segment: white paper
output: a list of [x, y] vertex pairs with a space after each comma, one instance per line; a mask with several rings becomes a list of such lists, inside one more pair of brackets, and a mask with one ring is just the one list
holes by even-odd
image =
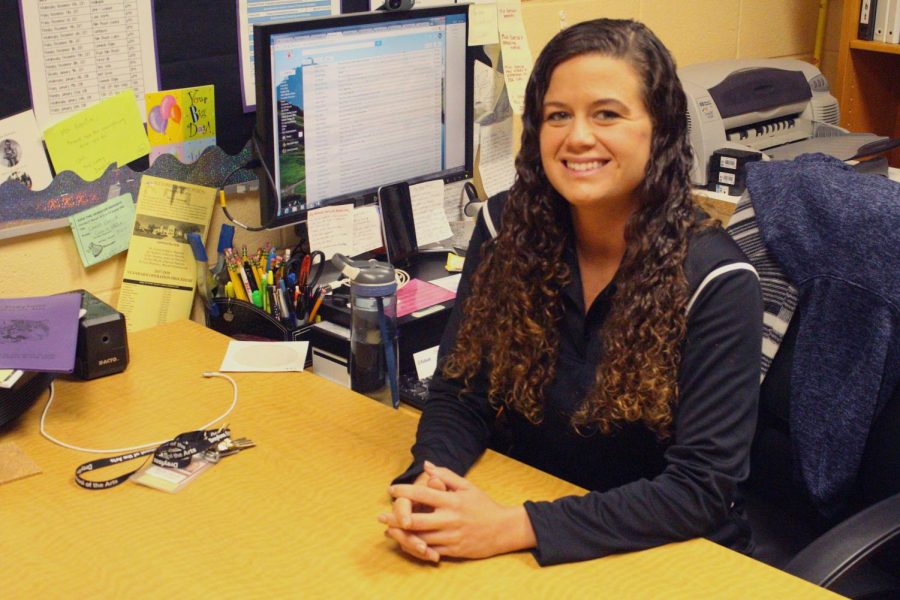
[[294, 20], [340, 14], [340, 0], [280, 0], [276, 2], [269, 0], [237, 0], [237, 13], [241, 75], [241, 84], [245, 113], [255, 109], [256, 100], [255, 93], [256, 89], [254, 61], [253, 25], [273, 22]]
[[498, 43], [497, 11], [493, 2], [486, 2], [483, 0], [476, 0], [476, 4], [470, 4], [468, 13], [469, 21], [469, 30], [468, 45], [472, 46], [492, 44]]
[[308, 341], [290, 342], [260, 342], [236, 341], [230, 342], [219, 370], [225, 372], [270, 372], [303, 371], [308, 349]]
[[461, 279], [461, 273], [457, 273], [455, 274], [436, 279], [430, 280], [430, 283], [437, 285], [454, 293], [457, 293], [459, 283]]
[[0, 121], [0, 183], [11, 179], [16, 180], [35, 191], [44, 189], [52, 182], [52, 176], [48, 160], [41, 141], [41, 137], [33, 112], [29, 110]]
[[345, 204], [310, 210], [307, 214], [307, 224], [310, 246], [312, 250], [321, 250], [325, 255], [327, 261], [336, 253], [351, 255], [353, 251], [354, 219], [354, 208], [352, 204]]
[[413, 354], [414, 363], [416, 368], [417, 378], [421, 380], [432, 376], [436, 368], [438, 355], [439, 346], [437, 345]]
[[528, 81], [533, 63], [522, 17], [522, 9], [520, 0], [501, 0], [497, 3], [498, 25], [503, 64], [504, 75], [508, 97], [513, 110], [517, 114], [522, 115], [524, 104], [525, 88]]
[[379, 213], [377, 205], [372, 204], [364, 206], [356, 207], [353, 212], [353, 247], [352, 256], [357, 256], [366, 252], [377, 249], [383, 246], [381, 234], [381, 225]]
[[141, 115], [146, 115], [143, 94], [158, 91], [158, 78], [153, 14], [150, 0], [96, 0], [76, 2], [69, 0], [28, 0], [20, 3], [32, 102], [40, 131], [89, 105], [130, 88], [138, 100]]
[[452, 237], [453, 233], [450, 227], [444, 208], [444, 181], [439, 179], [410, 186], [410, 195], [417, 242], [420, 247], [432, 243], [438, 242]]
[[488, 197], [509, 189], [514, 181], [515, 175], [514, 157], [512, 151], [512, 121], [508, 119], [491, 125], [484, 125], [481, 129], [481, 152], [478, 166], [484, 190]]

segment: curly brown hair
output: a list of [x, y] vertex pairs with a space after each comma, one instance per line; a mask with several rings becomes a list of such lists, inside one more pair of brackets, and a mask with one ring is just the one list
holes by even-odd
[[671, 55], [654, 34], [642, 24], [627, 20], [599, 19], [574, 25], [557, 34], [539, 55], [527, 86], [520, 153], [516, 159], [516, 178], [507, 199], [498, 236], [483, 246], [483, 262], [476, 271], [455, 346], [444, 361], [443, 375], [464, 380], [467, 388], [481, 371], [488, 373], [488, 397], [494, 408], [509, 407], [536, 424], [543, 419], [543, 389], [555, 377], [559, 345], [558, 322], [562, 313], [561, 292], [572, 276], [562, 254], [573, 236], [568, 204], [548, 182], [541, 163], [539, 143], [544, 98], [554, 69], [564, 61], [590, 52], [628, 61], [641, 79], [643, 98], [653, 124], [650, 158], [638, 193], [639, 203], [625, 227], [626, 249], [614, 281], [616, 287], [602, 332], [603, 356], [596, 369], [595, 384], [571, 419], [577, 431], [596, 428], [607, 434], [619, 423], [641, 421], [661, 438], [670, 436], [673, 409], [677, 401], [677, 372], [686, 325], [687, 285], [683, 269], [690, 233], [698, 225], [690, 190], [691, 151], [687, 133], [686, 100]]

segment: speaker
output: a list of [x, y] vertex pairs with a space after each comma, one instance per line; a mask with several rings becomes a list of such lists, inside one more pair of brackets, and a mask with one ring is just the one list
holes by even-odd
[[385, 0], [384, 4], [378, 10], [393, 11], [400, 11], [412, 9], [416, 0]]

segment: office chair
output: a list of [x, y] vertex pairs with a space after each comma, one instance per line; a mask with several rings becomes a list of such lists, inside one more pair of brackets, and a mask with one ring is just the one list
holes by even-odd
[[751, 473], [747, 491], [747, 513], [757, 546], [754, 556], [762, 561], [826, 588], [853, 598], [877, 599], [900, 598], [900, 384], [874, 417], [856, 484], [845, 509], [829, 520], [820, 515], [795, 477], [789, 422], [790, 374], [802, 305], [801, 301], [794, 314], [761, 388], [759, 419], [751, 456]]

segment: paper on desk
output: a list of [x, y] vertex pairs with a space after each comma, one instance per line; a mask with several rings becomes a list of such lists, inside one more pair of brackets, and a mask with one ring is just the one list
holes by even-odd
[[[459, 283], [461, 279], [461, 273], [456, 273], [440, 278], [431, 280], [430, 283], [437, 285], [454, 293], [457, 293]], [[447, 263], [449, 267], [451, 261], [450, 257], [454, 256], [462, 261], [461, 257], [451, 253], [448, 257]], [[461, 263], [460, 268], [461, 270]]]
[[489, 2], [482, 0], [476, 0], [476, 4], [470, 4], [468, 13], [469, 25], [469, 30], [468, 45], [473, 46], [493, 44], [498, 43], [498, 36], [497, 15], [496, 6], [493, 1]]
[[381, 234], [381, 223], [377, 205], [373, 204], [357, 207], [353, 211], [353, 247], [352, 256], [357, 256], [366, 252], [380, 248], [383, 244]]
[[108, 259], [121, 252], [127, 250], [135, 219], [135, 209], [131, 194], [124, 194], [76, 214], [69, 218], [71, 228], [78, 252], [85, 267], [91, 266]]
[[478, 167], [483, 187], [488, 197], [509, 189], [514, 181], [515, 175], [514, 159], [512, 149], [512, 120], [509, 119], [489, 125], [483, 125], [481, 129], [481, 153]]
[[81, 294], [76, 292], [48, 296], [0, 299], [0, 367], [36, 371], [59, 372], [72, 372], [74, 368], [79, 316], [81, 305]]
[[532, 59], [522, 18], [522, 12], [520, 0], [499, 0], [497, 4], [498, 26], [502, 55], [504, 76], [510, 103], [514, 112], [521, 115], [524, 107], [525, 88], [531, 71]]
[[410, 196], [417, 243], [419, 247], [447, 239], [453, 236], [444, 208], [444, 185], [443, 180], [439, 179], [410, 186]]
[[149, 153], [150, 148], [133, 90], [128, 89], [88, 107], [50, 127], [43, 134], [54, 167], [57, 173], [70, 169], [87, 181], [93, 181], [103, 174], [111, 163], [122, 166]]
[[225, 372], [270, 372], [303, 371], [309, 343], [305, 341], [293, 342], [265, 342], [231, 341], [219, 370]]
[[451, 292], [444, 288], [419, 279], [413, 278], [397, 291], [397, 317], [399, 318], [455, 298], [455, 293]]
[[133, 232], [129, 247], [117, 309], [124, 314], [129, 332], [189, 317], [193, 302], [197, 271], [197, 265], [187, 238], [188, 233], [196, 231], [205, 242], [215, 198], [215, 189], [144, 175], [141, 179]]
[[416, 370], [417, 378], [421, 380], [432, 377], [436, 368], [439, 348], [439, 344], [432, 347], [413, 354], [413, 358]]
[[33, 112], [29, 110], [0, 121], [0, 183], [9, 180], [17, 180], [33, 191], [46, 188], [52, 180], [50, 168]]

